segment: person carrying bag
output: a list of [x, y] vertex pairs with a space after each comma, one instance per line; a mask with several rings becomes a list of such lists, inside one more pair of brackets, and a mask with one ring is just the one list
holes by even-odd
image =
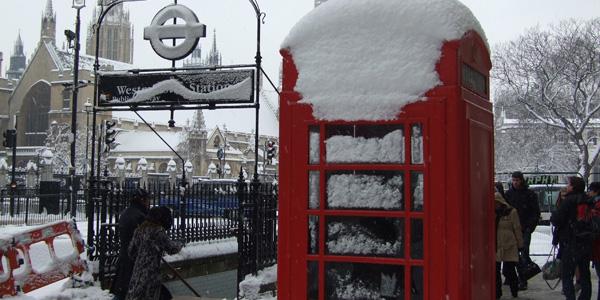
[[[560, 270], [561, 266], [560, 259], [557, 258], [557, 248], [554, 244], [551, 250], [545, 263], [542, 268], [542, 276], [549, 288], [553, 290], [557, 287], [560, 282]], [[548, 282], [552, 280], [557, 280], [553, 287], [550, 282]]]
[[496, 229], [496, 298], [499, 299], [502, 295], [502, 289], [501, 268], [503, 263], [502, 272], [506, 278], [509, 284], [512, 296], [517, 298], [518, 294], [518, 279], [515, 268], [519, 259], [519, 250], [524, 246], [520, 222], [517, 211], [507, 203], [500, 193], [496, 192], [495, 197]]

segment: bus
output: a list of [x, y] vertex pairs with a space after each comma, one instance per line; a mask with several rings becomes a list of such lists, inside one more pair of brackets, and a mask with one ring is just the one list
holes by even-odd
[[566, 187], [566, 184], [533, 184], [528, 187], [537, 194], [541, 215], [539, 223], [541, 225], [548, 225], [551, 223], [549, 221], [551, 213], [556, 209], [556, 202], [561, 188]]

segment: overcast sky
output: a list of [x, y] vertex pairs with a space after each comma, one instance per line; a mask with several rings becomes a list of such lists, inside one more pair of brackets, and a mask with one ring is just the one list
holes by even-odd
[[[461, 0], [471, 9], [482, 25], [490, 45], [514, 39], [527, 29], [537, 25], [544, 26], [567, 18], [584, 19], [600, 17], [600, 0]], [[190, 7], [197, 15], [201, 23], [206, 24], [208, 37], [200, 40], [206, 54], [212, 42], [212, 32], [216, 28], [218, 49], [222, 52], [223, 64], [240, 64], [253, 63], [256, 50], [256, 19], [251, 4], [246, 0], [179, 0], [178, 3]], [[261, 51], [265, 70], [273, 80], [277, 80], [280, 61], [279, 46], [293, 25], [304, 15], [313, 8], [314, 0], [258, 0], [261, 10], [266, 13], [265, 23], [262, 27]], [[0, 22], [1, 33], [0, 40], [0, 50], [5, 55], [1, 71], [4, 76], [9, 64], [9, 60], [18, 33], [20, 30], [28, 60], [39, 40], [41, 16], [46, 4], [47, 0], [2, 0], [0, 6], [1, 15]], [[174, 1], [160, 0], [148, 0], [141, 2], [133, 2], [125, 4], [129, 9], [135, 30], [134, 43], [134, 63], [137, 67], [146, 68], [170, 66], [170, 62], [161, 58], [154, 53], [147, 41], [143, 40], [143, 28], [149, 25], [156, 12]], [[254, 123], [253, 111], [248, 110], [223, 110], [204, 113], [209, 127], [226, 123], [230, 129], [250, 131]], [[72, 0], [53, 0], [53, 5], [57, 18], [57, 45], [62, 46], [65, 40], [63, 32], [66, 28], [74, 31], [75, 9], [71, 8]], [[87, 6], [82, 9], [82, 41], [87, 35], [87, 27], [90, 22], [94, 5], [98, 0], [87, 0]], [[159, 122], [168, 122], [168, 113], [146, 113], [147, 118]], [[277, 134], [277, 126], [271, 122], [265, 125], [261, 123], [261, 133]], [[193, 113], [186, 111], [176, 113], [176, 120], [179, 125]], [[263, 113], [269, 113], [263, 105]]]

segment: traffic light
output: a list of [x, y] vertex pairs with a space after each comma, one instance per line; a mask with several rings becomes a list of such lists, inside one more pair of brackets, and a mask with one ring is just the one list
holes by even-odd
[[4, 147], [8, 148], [12, 148], [16, 146], [16, 130], [14, 129], [7, 129], [5, 133], [3, 133], [4, 138], [3, 145]]
[[115, 137], [117, 133], [116, 129], [112, 128], [116, 125], [116, 122], [108, 120], [106, 121], [105, 122], [105, 152], [109, 152], [110, 150], [115, 148], [117, 145], [117, 143], [115, 143]]
[[272, 159], [275, 157], [276, 153], [276, 149], [275, 145], [273, 141], [268, 141], [267, 146], [267, 162], [268, 164], [272, 164]]

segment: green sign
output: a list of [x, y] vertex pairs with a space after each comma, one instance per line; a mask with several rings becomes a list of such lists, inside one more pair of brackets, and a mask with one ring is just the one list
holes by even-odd
[[535, 176], [530, 176], [526, 178], [527, 183], [528, 185], [537, 184], [549, 184], [547, 185], [554, 184], [558, 184], [559, 182], [559, 177], [556, 175], [537, 175]]

